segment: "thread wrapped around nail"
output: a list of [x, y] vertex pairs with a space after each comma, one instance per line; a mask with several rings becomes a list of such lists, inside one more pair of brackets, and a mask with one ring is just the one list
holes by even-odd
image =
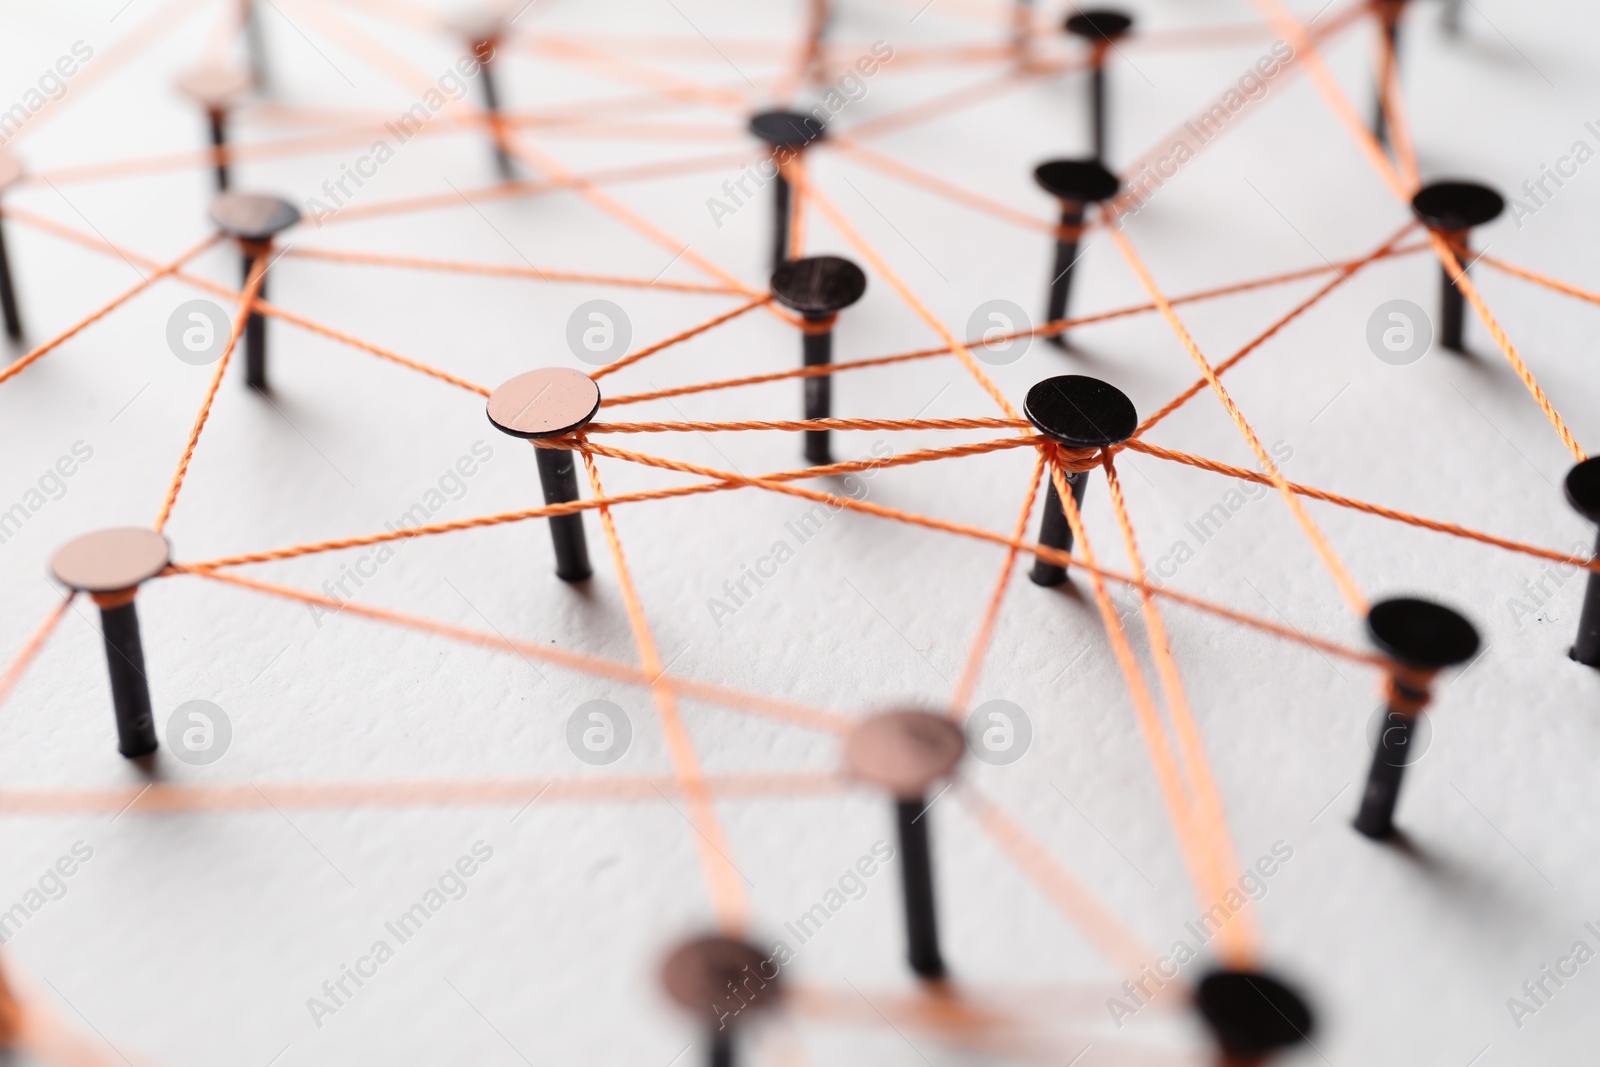
[[836, 312], [823, 318], [813, 318], [807, 317], [800, 320], [799, 327], [803, 334], [814, 336], [829, 334], [835, 326], [838, 316]]
[[1392, 711], [1409, 718], [1417, 717], [1432, 702], [1431, 685], [1434, 672], [1421, 672], [1395, 665], [1385, 680], [1385, 696]]
[[1048, 446], [1051, 461], [1065, 472], [1070, 474], [1081, 473], [1091, 470], [1101, 465], [1103, 450], [1098, 448], [1084, 449], [1074, 449], [1058, 445]]

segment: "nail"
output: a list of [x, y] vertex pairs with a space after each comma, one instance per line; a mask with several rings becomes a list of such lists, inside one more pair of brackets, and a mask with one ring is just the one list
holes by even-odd
[[[770, 285], [775, 301], [803, 316], [803, 365], [807, 367], [825, 366], [831, 364], [833, 324], [841, 310], [858, 302], [864, 294], [867, 282], [864, 272], [850, 260], [834, 256], [818, 256], [783, 262], [771, 277]], [[803, 379], [805, 420], [831, 418], [831, 375], [817, 375]], [[815, 466], [831, 463], [828, 430], [806, 430], [805, 434], [805, 458]]]
[[[1600, 573], [1590, 571], [1588, 577], [1584, 601], [1581, 611], [1576, 641], [1569, 653], [1573, 660], [1592, 667], [1600, 667]], [[1600, 523], [1600, 458], [1585, 460], [1573, 467], [1563, 483], [1568, 503], [1583, 516], [1593, 522]], [[1597, 541], [1597, 554], [1600, 554], [1600, 541]]]
[[1280, 979], [1266, 972], [1246, 970], [1216, 970], [1205, 975], [1195, 989], [1195, 1005], [1216, 1043], [1218, 1067], [1258, 1067], [1280, 1051], [1308, 1041], [1315, 1028], [1313, 1013], [1299, 993]]
[[669, 997], [691, 1016], [704, 1025], [709, 1052], [707, 1060], [710, 1067], [735, 1067], [734, 1034], [751, 1016], [771, 1010], [781, 997], [782, 987], [778, 980], [781, 962], [767, 956], [751, 944], [728, 937], [712, 935], [686, 940], [669, 954], [661, 968], [661, 981]]
[[465, 40], [480, 66], [479, 77], [481, 82], [485, 109], [489, 120], [498, 170], [504, 180], [511, 181], [515, 173], [513, 159], [507, 151], [494, 61], [497, 49], [509, 29], [501, 15], [491, 11], [469, 11], [451, 20], [450, 26], [452, 30]]
[[[585, 427], [599, 410], [601, 395], [598, 385], [585, 374], [566, 368], [546, 368], [521, 374], [496, 388], [487, 401], [488, 420], [499, 430], [511, 436], [537, 441], [570, 436]], [[558, 577], [567, 582], [580, 582], [592, 577], [581, 511], [549, 517]], [[565, 448], [537, 447], [536, 463], [546, 505], [572, 503], [580, 499], [574, 451]]]
[[1091, 46], [1090, 65], [1091, 88], [1090, 99], [1090, 119], [1093, 136], [1093, 154], [1098, 161], [1106, 158], [1106, 131], [1107, 93], [1104, 67], [1106, 55], [1113, 43], [1128, 33], [1134, 24], [1133, 17], [1124, 12], [1110, 9], [1095, 9], [1078, 12], [1068, 17], [1064, 24], [1065, 32], [1089, 42]]
[[[1066, 471], [1064, 478], [1081, 513], [1089, 471], [1100, 464], [1102, 450], [1125, 442], [1138, 428], [1138, 415], [1131, 401], [1120, 390], [1101, 380], [1075, 374], [1044, 379], [1029, 390], [1023, 412], [1038, 431], [1061, 446], [1055, 459]], [[1046, 474], [1047, 490], [1039, 537], [1040, 545], [1070, 553], [1075, 539], [1048, 466]], [[1066, 567], [1037, 557], [1029, 576], [1037, 586], [1061, 585], [1067, 578]]]
[[[247, 286], [258, 259], [270, 262], [274, 238], [283, 231], [297, 224], [301, 218], [299, 210], [287, 200], [266, 195], [228, 192], [215, 196], [210, 209], [210, 217], [223, 233], [236, 239], [242, 251], [242, 285]], [[245, 332], [246, 380], [249, 387], [263, 391], [267, 390], [266, 320], [260, 313], [252, 311], [247, 320]], [[255, 297], [264, 301], [268, 290], [264, 276]]]
[[229, 166], [226, 154], [228, 145], [227, 128], [230, 112], [252, 89], [252, 75], [246, 70], [221, 66], [205, 66], [191, 70], [178, 79], [177, 89], [202, 107], [208, 120], [212, 145], [215, 151], [215, 178], [218, 193], [227, 192], [230, 182]]
[[[1120, 191], [1120, 180], [1097, 160], [1054, 160], [1039, 165], [1034, 172], [1035, 181], [1045, 191], [1059, 200], [1061, 212], [1045, 320], [1046, 325], [1066, 320], [1072, 279], [1087, 205], [1114, 199]], [[1062, 330], [1047, 337], [1048, 342], [1066, 348], [1066, 333]]]
[[[1413, 213], [1426, 227], [1448, 240], [1458, 256], [1463, 272], [1467, 271], [1470, 258], [1470, 231], [1497, 218], [1504, 211], [1505, 203], [1500, 194], [1486, 186], [1470, 182], [1444, 181], [1424, 186], [1412, 199]], [[1465, 301], [1448, 267], [1442, 267], [1440, 339], [1443, 347], [1462, 353]]]
[[846, 738], [844, 755], [847, 766], [855, 776], [891, 792], [895, 802], [909, 962], [914, 973], [929, 981], [943, 977], [947, 970], [939, 948], [929, 835], [928, 793], [935, 784], [951, 777], [964, 751], [966, 742], [961, 728], [948, 717], [919, 711], [899, 711], [875, 715], [861, 722]]
[[[4, 238], [4, 219], [0, 216], [0, 309], [2, 309], [7, 336], [14, 342], [21, 341], [23, 334], [9, 257]], [[19, 158], [0, 151], [0, 194], [19, 182], [25, 173]]]
[[51, 560], [50, 569], [56, 580], [70, 589], [90, 595], [99, 608], [121, 755], [131, 759], [147, 755], [158, 747], [138, 619], [133, 600], [140, 584], [160, 574], [170, 563], [170, 546], [164, 535], [142, 526], [104, 529], [83, 535], [61, 547]]
[[1377, 841], [1390, 837], [1395, 831], [1393, 818], [1409, 756], [1416, 719], [1430, 702], [1433, 678], [1443, 669], [1468, 662], [1477, 655], [1481, 640], [1470, 622], [1452, 609], [1417, 598], [1398, 598], [1375, 603], [1367, 614], [1367, 630], [1376, 648], [1391, 661], [1388, 680], [1386, 727], [1379, 735], [1361, 804], [1353, 826], [1362, 834]]
[[782, 172], [782, 164], [800, 155], [809, 145], [824, 138], [826, 131], [824, 123], [810, 114], [784, 111], [772, 111], [755, 114], [749, 122], [749, 131], [773, 149], [774, 183], [774, 211], [773, 269], [777, 270], [789, 257], [791, 189]]

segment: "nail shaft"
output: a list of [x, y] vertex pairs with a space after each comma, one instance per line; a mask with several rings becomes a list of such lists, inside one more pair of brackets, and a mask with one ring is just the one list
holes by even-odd
[[[1381, 146], [1387, 146], [1389, 141], [1389, 130], [1385, 105], [1386, 93], [1382, 70], [1380, 70], [1372, 126], [1372, 134]], [[1397, 11], [1392, 17], [1386, 14], [1381, 19], [1383, 33], [1387, 50], [1396, 75], [1398, 77], [1399, 55], [1399, 19]]]
[[[1062, 232], [1058, 234], [1046, 318], [1047, 324], [1067, 319], [1074, 265], [1079, 256], [1079, 233], [1084, 221], [1084, 207], [1080, 202], [1063, 201], [1060, 226]], [[1065, 347], [1065, 330], [1050, 336], [1051, 343]]]
[[208, 111], [211, 142], [216, 151], [215, 170], [216, 185], [219, 192], [226, 192], [229, 187], [229, 167], [225, 153], [227, 146], [227, 124], [226, 112], [218, 109]]
[[[593, 576], [587, 549], [582, 513], [575, 513], [550, 517], [549, 521], [556, 561], [556, 576], [567, 582], [584, 581]], [[536, 453], [539, 476], [546, 505], [575, 502], [580, 498], [576, 470], [575, 453], [566, 449], [537, 448]]]
[[896, 800], [908, 945], [908, 960], [913, 971], [924, 978], [939, 978], [945, 973], [945, 966], [940, 953], [934, 901], [931, 852], [927, 830], [926, 799]]
[[790, 242], [790, 219], [792, 208], [792, 190], [790, 184], [781, 172], [773, 180], [774, 195], [773, 268], [775, 270], [790, 258], [789, 250]]
[[156, 750], [158, 744], [146, 674], [138, 619], [133, 600], [129, 599], [126, 603], [110, 607], [101, 607], [102, 632], [106, 653], [121, 754], [129, 758], [144, 756]]
[[[831, 418], [831, 375], [820, 375], [804, 379], [804, 416], [807, 420]], [[825, 332], [806, 332], [803, 337], [803, 362], [806, 367], [824, 366], [831, 364], [832, 344], [832, 329]], [[805, 435], [805, 458], [814, 465], [824, 465], [832, 462], [830, 450], [830, 436], [828, 430], [806, 430]], [[820, 320], [807, 316], [808, 321], [827, 321], [832, 316], [824, 316]]]
[[481, 80], [485, 105], [493, 133], [494, 147], [498, 169], [503, 179], [510, 180], [513, 176], [513, 161], [506, 148], [504, 131], [500, 108], [500, 99], [492, 61], [494, 50], [492, 45], [480, 44], [474, 50], [480, 60], [481, 68]]
[[[1394, 833], [1393, 819], [1416, 726], [1415, 714], [1398, 709], [1391, 703], [1387, 711], [1384, 729], [1380, 732], [1358, 814], [1354, 822], [1355, 828], [1370, 839], [1385, 839]], [[1425, 702], [1427, 693], [1407, 688], [1397, 680], [1394, 686], [1409, 698]]]
[[735, 1059], [731, 1034], [726, 1031], [716, 1031], [711, 1034], [708, 1060], [710, 1067], [734, 1067]]
[[[1449, 267], [1441, 265], [1440, 342], [1445, 349], [1459, 353], [1464, 351], [1465, 299]], [[1467, 270], [1470, 256], [1465, 233], [1459, 233], [1453, 242], [1464, 274]]]
[[1103, 50], [1097, 48], [1090, 73], [1091, 82], [1090, 103], [1094, 158], [1103, 161], [1106, 157], [1106, 81]]
[[14, 286], [8, 251], [4, 239], [4, 224], [0, 221], [0, 306], [3, 310], [6, 333], [13, 342], [22, 338], [22, 328]]
[[[1579, 622], [1577, 638], [1571, 653], [1573, 660], [1591, 666], [1600, 666], [1600, 573], [1591, 571], [1588, 576], [1586, 591]], [[1597, 541], [1596, 554], [1600, 556], [1600, 541]]]
[[[245, 330], [246, 380], [250, 388], [265, 391], [267, 386], [266, 323], [265, 317], [254, 310], [247, 319]], [[257, 253], [245, 252], [242, 257], [242, 274], [247, 287], [257, 259], [270, 254], [267, 249]], [[258, 299], [266, 300], [267, 280], [264, 274], [256, 294]]]
[[[1044, 546], [1070, 553], [1074, 543], [1073, 532], [1066, 518], [1054, 480], [1047, 469], [1047, 492], [1038, 543]], [[1067, 578], [1066, 567], [1036, 557], [1030, 576], [1035, 584], [1043, 586], [1061, 585]], [[1076, 506], [1082, 508], [1089, 472], [1075, 472], [1064, 475]]]

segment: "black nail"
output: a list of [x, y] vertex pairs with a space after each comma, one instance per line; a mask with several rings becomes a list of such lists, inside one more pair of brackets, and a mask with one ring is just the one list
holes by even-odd
[[[4, 238], [4, 219], [0, 216], [0, 309], [2, 309], [7, 336], [14, 342], [21, 341], [23, 333], [9, 257]], [[24, 169], [18, 159], [0, 151], [0, 194], [23, 178]]]
[[[1065, 461], [1070, 465], [1098, 463], [1098, 451], [1127, 441], [1138, 427], [1138, 415], [1131, 401], [1119, 390], [1102, 380], [1076, 375], [1048, 378], [1031, 388], [1025, 401], [1025, 415], [1039, 432], [1065, 448]], [[1039, 539], [1040, 545], [1070, 553], [1075, 539], [1063, 511], [1062, 504], [1048, 466], [1046, 470], [1047, 492]], [[1029, 577], [1040, 586], [1057, 586], [1066, 580], [1066, 567], [1037, 557]], [[1065, 474], [1075, 502], [1081, 509], [1089, 471], [1085, 469]]]
[[165, 571], [170, 561], [170, 546], [163, 535], [148, 528], [129, 527], [100, 530], [78, 537], [61, 548], [51, 560], [50, 569], [57, 581], [75, 591], [90, 594], [100, 611], [101, 625], [121, 754], [129, 758], [144, 757], [158, 748], [138, 617], [133, 601], [139, 585]]
[[1431, 700], [1432, 681], [1439, 671], [1471, 661], [1480, 649], [1480, 637], [1469, 621], [1451, 609], [1429, 601], [1413, 598], [1398, 598], [1375, 603], [1367, 614], [1367, 630], [1374, 645], [1391, 661], [1385, 729], [1380, 733], [1354, 827], [1367, 837], [1382, 840], [1394, 834], [1394, 814], [1410, 753], [1415, 720]]
[[773, 148], [774, 226], [772, 269], [777, 270], [789, 257], [789, 242], [792, 188], [782, 174], [780, 164], [797, 156], [813, 143], [825, 138], [825, 124], [811, 114], [783, 111], [771, 111], [754, 115], [749, 122], [749, 131]]
[[[1372, 0], [1375, 13], [1378, 18], [1387, 49], [1392, 56], [1397, 78], [1399, 69], [1399, 27], [1406, 0]], [[1382, 71], [1380, 66], [1372, 124], [1372, 134], [1381, 146], [1388, 146], [1389, 136]]]
[[1257, 1067], [1275, 1053], [1309, 1041], [1316, 1028], [1313, 1012], [1300, 994], [1282, 980], [1265, 972], [1233, 969], [1212, 971], [1203, 976], [1195, 990], [1195, 1006], [1216, 1043], [1219, 1067]]
[[504, 180], [510, 181], [515, 175], [514, 162], [506, 148], [501, 112], [501, 101], [494, 64], [498, 47], [506, 33], [507, 25], [501, 17], [491, 12], [469, 11], [451, 21], [453, 30], [465, 40], [478, 64], [485, 110], [490, 121], [494, 151], [498, 170]]
[[862, 721], [846, 739], [845, 763], [856, 776], [887, 789], [894, 795], [907, 937], [908, 961], [914, 973], [929, 980], [942, 978], [946, 971], [939, 944], [928, 826], [930, 819], [930, 788], [951, 776], [966, 747], [961, 727], [948, 717], [919, 711], [901, 711], [876, 715]]
[[[775, 301], [803, 316], [807, 325], [803, 335], [803, 364], [807, 367], [827, 366], [832, 361], [832, 324], [839, 311], [859, 301], [864, 294], [867, 282], [864, 272], [853, 262], [836, 256], [818, 256], [783, 262], [772, 275], [770, 285]], [[831, 375], [817, 375], [804, 378], [804, 419], [831, 418]], [[828, 430], [806, 430], [804, 455], [813, 466], [831, 463]]]
[[[1576, 639], [1570, 654], [1575, 661], [1593, 667], [1600, 667], [1600, 573], [1589, 571]], [[1584, 460], [1572, 468], [1564, 482], [1565, 495], [1572, 507], [1592, 522], [1600, 523], [1600, 458]], [[1600, 555], [1600, 540], [1597, 540], [1596, 555]]]
[[[1446, 239], [1454, 248], [1464, 273], [1471, 261], [1470, 231], [1497, 218], [1505, 208], [1505, 201], [1496, 191], [1480, 184], [1456, 181], [1443, 181], [1424, 186], [1412, 199], [1413, 214], [1426, 226]], [[1450, 351], [1464, 352], [1463, 340], [1465, 300], [1448, 267], [1441, 266], [1442, 281], [1440, 315], [1440, 343]]]
[[[486, 404], [487, 417], [497, 429], [512, 436], [535, 441], [571, 436], [587, 425], [598, 411], [602, 394], [593, 379], [577, 371], [563, 368], [546, 368], [519, 375], [494, 390]], [[567, 582], [580, 582], [592, 577], [581, 511], [549, 517], [558, 577]], [[580, 497], [574, 451], [564, 448], [538, 447], [535, 459], [546, 505], [576, 502]]]
[[[299, 222], [301, 217], [297, 208], [287, 200], [264, 195], [231, 192], [221, 194], [213, 200], [209, 216], [222, 232], [238, 240], [242, 255], [242, 285], [246, 287], [258, 260], [270, 264], [275, 236]], [[245, 335], [246, 382], [249, 387], [264, 391], [268, 388], [265, 316], [253, 311], [246, 321]], [[265, 300], [267, 287], [264, 275], [256, 299]]]
[[[1054, 160], [1039, 165], [1034, 172], [1035, 181], [1045, 191], [1059, 200], [1061, 212], [1060, 229], [1057, 236], [1055, 260], [1052, 268], [1045, 325], [1059, 322], [1067, 318], [1074, 267], [1079, 255], [1079, 240], [1087, 205], [1113, 199], [1120, 191], [1120, 180], [1097, 160]], [[1066, 347], [1065, 331], [1061, 330], [1047, 336], [1047, 340], [1060, 347]]]
[[1067, 33], [1085, 39], [1092, 46], [1090, 72], [1091, 81], [1090, 110], [1094, 158], [1101, 160], [1106, 159], [1106, 130], [1107, 94], [1104, 64], [1106, 52], [1111, 45], [1130, 31], [1134, 22], [1132, 16], [1118, 10], [1096, 9], [1078, 12], [1065, 20], [1064, 28]]
[[177, 84], [179, 91], [199, 104], [206, 114], [212, 146], [216, 153], [215, 178], [218, 192], [226, 192], [230, 184], [230, 173], [226, 155], [228, 144], [228, 118], [230, 113], [250, 91], [253, 83], [249, 71], [223, 66], [202, 66], [189, 71], [179, 78]]

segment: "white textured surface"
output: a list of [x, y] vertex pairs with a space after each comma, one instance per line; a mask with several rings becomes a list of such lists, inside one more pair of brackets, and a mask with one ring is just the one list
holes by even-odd
[[[170, 1064], [668, 1063], [693, 1037], [654, 989], [662, 947], [712, 920], [693, 829], [663, 801], [466, 807], [0, 816], [0, 909], [81, 839], [94, 855], [9, 944], [11, 968], [110, 1061]], [[1458, 605], [1483, 628], [1489, 651], [1437, 701], [1433, 747], [1409, 777], [1400, 812], [1417, 854], [1375, 847], [1348, 828], [1377, 697], [1373, 672], [1173, 606], [1164, 617], [1245, 864], [1284, 841], [1294, 852], [1256, 907], [1269, 961], [1307, 988], [1324, 1026], [1298, 1064], [1574, 1063], [1587, 1055], [1600, 981], [1587, 966], [1518, 1030], [1505, 1001], [1600, 921], [1600, 873], [1591, 850], [1600, 678], [1566, 659], [1583, 583], [1548, 583], [1537, 619], [1510, 610], [1543, 563], [1313, 503], [1311, 512], [1368, 595], [1414, 590]], [[186, 578], [155, 582], [139, 598], [159, 720], [188, 699], [214, 700], [233, 718], [234, 748], [212, 767], [160, 764], [173, 783], [257, 784], [669, 774], [667, 750], [646, 692], [445, 640]], [[714, 623], [705, 602], [767, 549], [804, 502], [747, 490], [617, 509], [617, 525], [656, 639], [675, 673], [846, 712], [947, 699], [1004, 554], [996, 547], [849, 513], [838, 516], [735, 617]], [[1404, 369], [1373, 359], [1362, 337], [1370, 310], [1396, 296], [1434, 306], [1437, 266], [1412, 256], [1371, 268], [1251, 357], [1226, 382], [1265, 442], [1286, 442], [1292, 479], [1556, 549], [1591, 537], [1559, 496], [1570, 458], [1475, 321], [1469, 361], [1436, 352]], [[273, 325], [273, 406], [228, 376], [168, 529], [180, 561], [375, 531], [413, 507], [477, 441], [494, 453], [439, 519], [530, 507], [537, 492], [531, 456], [486, 425], [480, 399], [296, 329]], [[1013, 700], [1033, 717], [1035, 747], [1013, 767], [972, 766], [970, 776], [1142, 939], [1163, 951], [1201, 911], [1090, 600], [1036, 588], [1015, 575], [976, 699]], [[210, 372], [174, 360], [163, 340], [168, 314], [195, 291], [165, 282], [0, 388], [0, 507], [9, 507], [79, 440], [94, 456], [0, 551], [0, 646], [9, 658], [55, 601], [43, 567], [53, 547], [85, 528], [152, 521]], [[1365, 254], [1406, 218], [1308, 83], [1294, 79], [1168, 184], [1127, 233], [1172, 294]], [[1436, 32], [1437, 5], [1414, 5], [1404, 78], [1424, 176], [1469, 175], [1515, 191], [1600, 121], [1592, 8], [1483, 0], [1453, 44]], [[1120, 976], [955, 802], [934, 811], [945, 947], [962, 987], [1026, 1016], [1038, 1063], [1191, 1063], [1197, 1031], [1151, 1010], [1117, 1032], [1104, 1006]], [[734, 306], [733, 299], [488, 280], [285, 259], [273, 275], [272, 299], [306, 316], [489, 385], [537, 365], [576, 366], [563, 337], [572, 307], [600, 295], [628, 309], [637, 348]], [[635, 663], [615, 573], [590, 515], [596, 581], [581, 595], [554, 579], [545, 529], [515, 524], [412, 543], [359, 592], [359, 601]], [[939, 317], [960, 334], [974, 306], [1000, 296], [1036, 310], [1049, 258], [1048, 240], [819, 151], [813, 175]], [[788, 977], [839, 995], [847, 1015], [772, 1033], [765, 1063], [1010, 1063], [870, 1009], [914, 990], [901, 965], [897, 871], [884, 871], [800, 953]], [[301, 244], [519, 263], [652, 277], [672, 258], [572, 196], [550, 196], [297, 231]], [[115, 753], [99, 641], [87, 610], [69, 615], [0, 718], [0, 781], [7, 790], [124, 786], [140, 779]], [[776, 936], [892, 828], [878, 797], [842, 792], [717, 804], [762, 937]], [[873, 148], [1044, 218], [1051, 208], [1028, 178], [1035, 161], [1083, 145], [1081, 80], [1065, 75], [873, 141]], [[35, 171], [193, 149], [202, 131], [171, 80], [201, 54], [217, 3], [102, 83], [78, 87], [16, 145]], [[1279, 499], [1252, 501], [1171, 580], [1174, 587], [1353, 645], [1361, 631]], [[16, 190], [13, 203], [163, 260], [202, 237], [209, 175], [197, 169]], [[1595, 440], [1600, 383], [1591, 369], [1593, 308], [1479, 268], [1481, 289], [1581, 442]], [[1152, 144], [1263, 53], [1270, 35], [1208, 50], [1128, 48], [1113, 64], [1117, 158]], [[1036, 379], [1074, 370], [1112, 379], [1149, 413], [1196, 378], [1190, 359], [1155, 315], [1079, 330], [1077, 356], [1041, 346], [993, 375], [1016, 403]], [[785, 42], [799, 32], [799, 6], [680, 0], [546, 0], [519, 22], [535, 33], [632, 32]], [[286, 1], [265, 11], [282, 103], [398, 114], [412, 99]], [[1010, 452], [876, 474], [874, 502], [1010, 532], [1030, 458]], [[125, 263], [14, 225], [7, 231], [33, 336], [49, 337], [138, 280]], [[704, 205], [733, 167], [615, 188], [617, 198], [754, 286], [762, 283], [766, 198], [717, 230]], [[101, 56], [158, 4], [5, 5], [0, 100], [12, 101], [79, 38]], [[1594, 288], [1600, 165], [1588, 164], [1535, 217], [1485, 230], [1493, 255]], [[755, 313], [607, 380], [626, 392], [792, 367], [798, 342], [777, 319]], [[684, 700], [685, 720], [707, 772], [828, 770], [838, 758], [831, 736]], [[836, 414], [897, 418], [996, 414], [963, 368], [948, 357], [838, 377]], [[339, 1014], [314, 1026], [305, 1003], [481, 839], [494, 858]], [[1128, 502], [1151, 564], [1232, 487], [1212, 474], [1123, 455]], [[419, 138], [360, 192], [359, 204], [485, 186], [494, 176], [477, 137]], [[842, 0], [836, 38], [900, 49], [1000, 38], [955, 7]], [[937, 339], [877, 276], [837, 332], [841, 360], [930, 347]], [[1218, 362], [1314, 289], [1314, 281], [1180, 309], [1202, 348]], [[751, 473], [795, 466], [798, 442], [783, 434], [627, 438], [623, 446]], [[1000, 73], [1001, 64], [885, 70], [838, 121], [839, 129]], [[620, 141], [535, 135], [532, 142], [578, 170], [739, 149], [746, 141]], [[503, 75], [513, 108], [639, 92], [575, 68], [517, 56]], [[784, 383], [630, 409], [618, 418], [794, 418], [798, 388]], [[569, 711], [599, 697], [630, 712], [635, 747], [609, 769], [580, 765], [563, 742]], [[1155, 443], [1247, 465], [1250, 454], [1212, 397], [1203, 394], [1151, 435]], [[360, 152], [345, 149], [241, 165], [236, 184], [304, 199]], [[1103, 234], [1089, 245], [1074, 306], [1084, 313], [1144, 299]], [[1150, 29], [1248, 23], [1254, 9], [1238, 0], [1144, 0], [1131, 6]], [[376, 3], [325, 6], [431, 72], [446, 69], [450, 46], [357, 12]], [[253, 574], [314, 591], [360, 554], [268, 564]], [[1361, 27], [1328, 53], [1364, 114], [1371, 34]], [[842, 436], [843, 457], [966, 440], [933, 433]], [[1089, 530], [1109, 566], [1125, 566], [1102, 480], [1088, 501]], [[748, 94], [743, 79], [710, 48], [665, 70]], [[681, 481], [603, 461], [610, 492]], [[732, 111], [681, 106], [651, 115], [740, 130]], [[234, 255], [214, 250], [196, 271], [233, 284]], [[814, 216], [807, 247], [853, 254]], [[291, 136], [303, 128], [245, 120], [244, 138]], [[739, 52], [737, 65], [761, 86], [779, 68]], [[703, 281], [681, 261], [666, 276]]]

